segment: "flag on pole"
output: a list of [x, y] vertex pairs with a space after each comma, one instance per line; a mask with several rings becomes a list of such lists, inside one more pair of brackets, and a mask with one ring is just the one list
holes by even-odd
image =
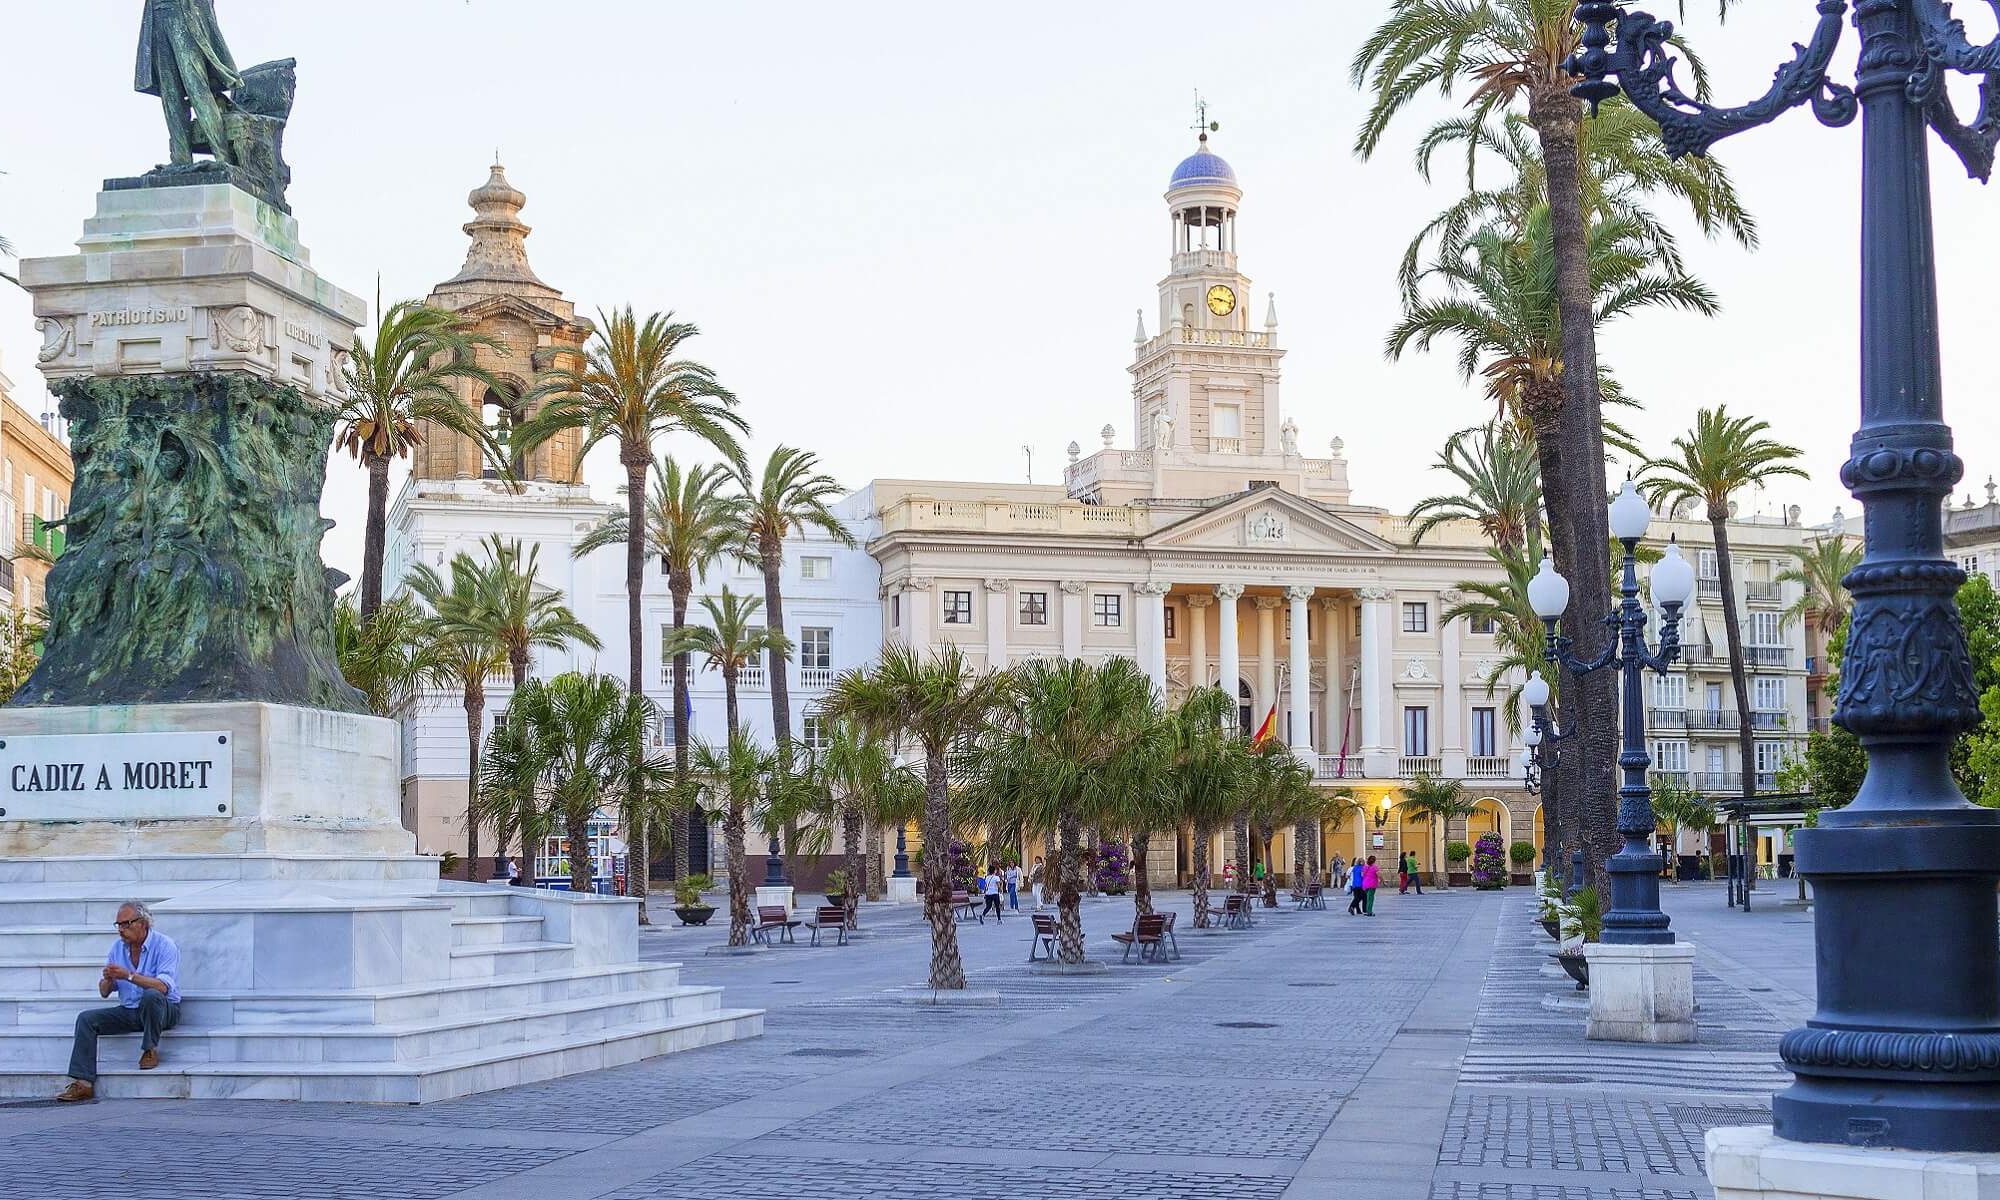
[[1274, 703], [1251, 740], [1253, 746], [1259, 745], [1273, 736], [1276, 716], [1276, 704]]

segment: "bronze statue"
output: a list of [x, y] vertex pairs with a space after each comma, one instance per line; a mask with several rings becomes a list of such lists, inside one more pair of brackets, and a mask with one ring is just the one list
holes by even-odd
[[244, 82], [234, 64], [216, 19], [212, 0], [145, 0], [136, 65], [135, 90], [161, 98], [168, 126], [171, 163], [191, 164], [195, 150], [206, 150], [222, 161], [231, 161], [226, 114], [236, 107], [228, 94]]

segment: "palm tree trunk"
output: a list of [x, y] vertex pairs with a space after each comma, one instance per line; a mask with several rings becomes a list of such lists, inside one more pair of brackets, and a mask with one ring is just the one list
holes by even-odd
[[362, 461], [369, 474], [367, 510], [364, 529], [364, 556], [360, 595], [360, 616], [364, 622], [370, 621], [380, 606], [382, 597], [388, 499], [389, 460], [386, 456], [366, 455]]
[[1151, 915], [1153, 910], [1148, 863], [1150, 832], [1134, 832], [1130, 839], [1132, 868], [1134, 873], [1135, 914], [1140, 916]]
[[[645, 695], [643, 672], [644, 657], [642, 591], [646, 555], [645, 520], [645, 481], [652, 464], [650, 446], [621, 444], [621, 459], [626, 467], [627, 492], [626, 585], [628, 608], [628, 628], [629, 694], [636, 699]], [[639, 900], [638, 923], [642, 926], [649, 925], [648, 898], [650, 890], [650, 848], [646, 823], [641, 821], [636, 829], [628, 830], [629, 852], [626, 889]], [[641, 786], [640, 765], [644, 759], [643, 731], [631, 749], [632, 761], [631, 794], [636, 796]]]
[[880, 867], [884, 859], [885, 850], [884, 831], [880, 821], [871, 820], [867, 822], [866, 846], [866, 861], [878, 869], [866, 872], [867, 887], [866, 898], [872, 902], [882, 899], [884, 871]]
[[1301, 820], [1295, 823], [1293, 834], [1293, 865], [1291, 885], [1295, 892], [1302, 892], [1309, 868], [1308, 855], [1308, 835], [1309, 821]]
[[1249, 826], [1247, 812], [1238, 812], [1232, 824], [1232, 861], [1235, 867], [1235, 890], [1239, 892], [1248, 885], [1250, 866]]
[[923, 822], [925, 913], [931, 929], [932, 941], [929, 986], [935, 990], [960, 990], [966, 986], [950, 902], [949, 855], [945, 852], [950, 840], [948, 781], [945, 748], [926, 747], [926, 799]]
[[1264, 873], [1261, 896], [1263, 906], [1269, 908], [1277, 907], [1275, 875], [1271, 852], [1275, 829], [1269, 825], [1260, 825], [1259, 830], [1259, 840], [1261, 848]]
[[[781, 771], [788, 775], [791, 769], [791, 745], [793, 733], [789, 703], [788, 652], [772, 645], [767, 652], [767, 671], [769, 678], [774, 740]], [[781, 580], [782, 544], [774, 540], [760, 546], [760, 564], [764, 578], [765, 608], [769, 629], [781, 635], [785, 633]], [[783, 830], [787, 877], [792, 873], [789, 861], [796, 853], [798, 831], [796, 823], [788, 823]]]
[[1084, 960], [1084, 935], [1080, 921], [1081, 877], [1081, 824], [1073, 808], [1066, 805], [1058, 819], [1058, 827], [1063, 863], [1058, 902], [1057, 962], [1065, 964], [1081, 964]]
[[466, 715], [468, 747], [467, 804], [467, 841], [466, 864], [467, 880], [477, 882], [481, 877], [478, 869], [479, 825], [477, 807], [484, 700], [483, 682], [469, 682], [463, 692], [463, 702]]
[[[689, 654], [684, 651], [674, 655], [672, 667], [675, 776], [677, 784], [685, 784], [688, 771], [690, 740], [686, 719], [691, 707], [689, 692]], [[683, 815], [682, 836], [675, 838], [674, 857], [675, 878], [684, 879], [691, 873], [690, 846], [696, 830], [702, 828], [698, 815], [692, 810]], [[693, 581], [681, 572], [669, 576], [673, 628], [677, 636], [685, 625]]]
[[572, 894], [588, 894], [593, 891], [594, 863], [589, 846], [588, 831], [589, 809], [573, 808], [566, 815], [566, 831], [569, 844], [569, 858]]
[[858, 925], [857, 915], [858, 899], [865, 893], [868, 874], [862, 851], [862, 833], [863, 819], [858, 807], [850, 800], [842, 805], [841, 816], [844, 847], [844, 867], [848, 876], [846, 923], [850, 929]]
[[1208, 866], [1211, 849], [1210, 831], [1198, 825], [1193, 831], [1192, 846], [1192, 876], [1191, 883], [1194, 911], [1193, 928], [1205, 928], [1209, 926], [1207, 913], [1208, 903], [1209, 870]]
[[[1610, 574], [1606, 559], [1609, 536], [1603, 467], [1604, 453], [1592, 283], [1589, 274], [1578, 137], [1582, 106], [1564, 85], [1536, 90], [1530, 97], [1530, 118], [1544, 154], [1562, 350], [1562, 403], [1557, 426], [1559, 458], [1552, 478], [1544, 465], [1543, 490], [1555, 539], [1557, 566], [1572, 584], [1565, 626], [1580, 657], [1594, 657], [1610, 634], [1602, 622], [1612, 605]], [[1617, 703], [1614, 672], [1603, 671], [1580, 677], [1565, 673], [1563, 697], [1574, 700], [1581, 725], [1573, 753], [1563, 756], [1577, 764], [1566, 796], [1576, 798], [1575, 837], [1584, 853], [1591, 880], [1608, 896], [1604, 862], [1620, 843], [1616, 828]]]
[[1728, 514], [1726, 501], [1721, 504], [1709, 503], [1707, 514], [1713, 531], [1731, 678], [1739, 721], [1738, 730], [1741, 786], [1740, 795], [1747, 802], [1756, 792], [1753, 727], [1746, 669], [1743, 656], [1740, 622], [1733, 587], [1733, 571], [1726, 528]]
[[729, 875], [730, 932], [728, 946], [744, 946], [749, 944], [750, 912], [750, 895], [745, 858], [745, 818], [740, 801], [731, 799], [724, 822], [724, 843]]

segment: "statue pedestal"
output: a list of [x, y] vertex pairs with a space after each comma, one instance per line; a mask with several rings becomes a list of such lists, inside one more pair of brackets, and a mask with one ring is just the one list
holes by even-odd
[[1989, 1200], [2000, 1195], [2000, 1155], [1910, 1151], [1778, 1140], [1769, 1126], [1714, 1128], [1706, 1133], [1706, 1166], [1717, 1200]]
[[1585, 1035], [1592, 1040], [1658, 1043], [1680, 1043], [1696, 1041], [1692, 972], [1696, 949], [1692, 943], [1681, 942], [1662, 945], [1632, 945], [1593, 943], [1583, 949], [1589, 968], [1589, 1015]]
[[890, 902], [899, 903], [912, 903], [918, 899], [917, 878], [913, 875], [904, 877], [890, 877], [887, 881], [887, 897]]

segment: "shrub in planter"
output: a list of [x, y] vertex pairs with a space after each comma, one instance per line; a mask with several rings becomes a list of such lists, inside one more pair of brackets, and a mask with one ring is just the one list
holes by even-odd
[[844, 903], [851, 888], [851, 882], [848, 872], [844, 869], [836, 869], [828, 873], [824, 886], [825, 895], [830, 902], [836, 904]]
[[1507, 884], [1508, 870], [1503, 851], [1503, 842], [1498, 833], [1482, 834], [1472, 852], [1472, 882], [1475, 887], [1486, 890], [1502, 889]]
[[963, 841], [955, 839], [949, 843], [947, 850], [947, 874], [953, 890], [974, 892], [974, 882], [978, 875], [971, 847]]
[[1445, 855], [1448, 863], [1455, 867], [1462, 866], [1471, 856], [1473, 851], [1471, 846], [1467, 843], [1459, 841], [1451, 841], [1446, 844]]
[[1508, 849], [1508, 856], [1515, 869], [1519, 871], [1525, 871], [1538, 855], [1536, 849], [1532, 842], [1522, 841], [1514, 841]]
[[674, 911], [683, 924], [695, 926], [705, 925], [717, 909], [703, 901], [703, 893], [714, 884], [708, 874], [690, 874], [675, 881], [673, 887], [675, 903]]
[[1129, 850], [1123, 842], [1111, 841], [1102, 843], [1097, 848], [1093, 878], [1096, 890], [1111, 895], [1123, 895], [1131, 884], [1131, 866]]
[[1588, 990], [1588, 963], [1583, 953], [1583, 945], [1598, 941], [1601, 930], [1601, 899], [1595, 888], [1585, 887], [1575, 891], [1561, 907], [1560, 930], [1562, 937], [1557, 959], [1571, 978], [1577, 981], [1577, 991]]

